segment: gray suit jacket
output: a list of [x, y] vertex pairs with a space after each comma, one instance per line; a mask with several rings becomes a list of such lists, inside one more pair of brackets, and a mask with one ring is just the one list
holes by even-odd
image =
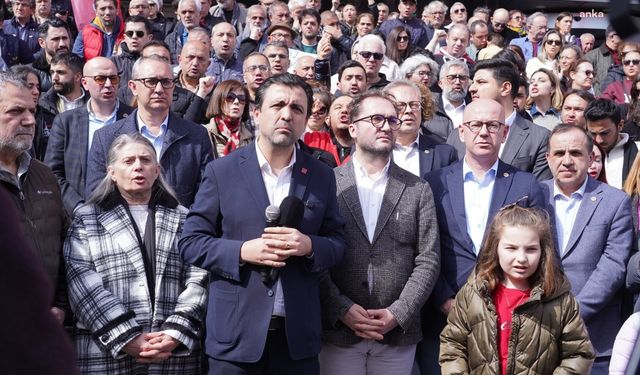
[[[521, 170], [534, 174], [539, 181], [543, 181], [552, 178], [546, 158], [550, 131], [527, 120], [518, 114], [509, 130], [510, 133], [501, 155], [500, 160]], [[464, 159], [465, 151], [465, 147], [459, 137], [458, 132], [454, 131], [448, 137], [447, 142], [456, 148], [460, 160]]]
[[[572, 286], [572, 293], [576, 296], [579, 303], [581, 316], [584, 320], [597, 356], [610, 356], [615, 337], [621, 326], [622, 289], [624, 285], [626, 265], [629, 258], [633, 235], [631, 205], [630, 198], [622, 191], [588, 177], [587, 186], [564, 252], [561, 256], [562, 266]], [[553, 179], [542, 183], [551, 207], [555, 210], [555, 201], [553, 195]]]
[[[438, 277], [440, 268], [439, 234], [432, 192], [427, 183], [391, 162], [388, 173], [389, 177], [372, 242], [369, 241], [358, 194], [353, 163], [349, 162], [334, 170], [336, 175], [338, 203], [342, 214], [346, 221], [345, 238], [347, 245], [342, 262], [323, 275], [321, 289], [324, 326], [323, 339], [334, 344], [350, 345], [361, 341], [340, 319], [354, 303], [366, 309], [388, 308], [400, 325], [386, 334], [382, 344], [403, 345], [415, 344], [421, 340], [420, 310], [430, 295]], [[369, 286], [369, 268], [371, 268], [373, 285]]]

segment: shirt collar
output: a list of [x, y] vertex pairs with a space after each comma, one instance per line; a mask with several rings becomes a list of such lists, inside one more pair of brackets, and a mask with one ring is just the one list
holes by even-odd
[[506, 117], [505, 122], [506, 125], [511, 126], [515, 120], [517, 113], [514, 109], [510, 115]]
[[[260, 148], [256, 139], [255, 144], [257, 157], [260, 168], [264, 171], [270, 174], [275, 175], [269, 163]], [[286, 167], [281, 170], [284, 171], [288, 169], [292, 169], [296, 161], [296, 154], [297, 142], [295, 146], [290, 161]]]
[[[93, 110], [92, 109], [91, 104], [92, 98], [89, 98], [86, 103], [87, 109], [90, 119], [97, 119]], [[116, 116], [117, 112], [119, 108], [119, 100], [115, 100], [115, 106], [113, 111], [105, 121], [107, 121], [115, 116]]]
[[444, 94], [443, 92], [441, 95], [441, 96], [443, 103], [443, 108], [446, 110], [456, 110], [460, 109], [464, 110], [464, 109], [466, 106], [466, 102], [463, 100], [461, 105], [457, 107], [453, 107], [455, 106], [448, 100]]
[[[141, 133], [144, 131], [150, 134], [148, 129], [149, 129], [148, 125], [144, 123], [142, 119], [140, 117], [139, 111], [136, 111], [136, 118], [138, 129]], [[167, 114], [160, 127], [162, 132], [160, 133], [162, 134], [166, 132], [168, 125], [168, 119], [169, 115]]]
[[[586, 186], [589, 179], [590, 178], [587, 174], [583, 183], [580, 188], [571, 194], [570, 198], [576, 198], [574, 197], [582, 198], [584, 195], [586, 190]], [[562, 192], [555, 181], [554, 182], [554, 197], [555, 199], [563, 197], [567, 197]]]
[[355, 173], [361, 178], [367, 178], [376, 181], [388, 175], [388, 170], [391, 162], [391, 158], [389, 158], [384, 168], [380, 171], [374, 174], [369, 174], [364, 167], [359, 161], [357, 157], [358, 153], [357, 151], [351, 159], [353, 161]]
[[69, 104], [73, 104], [78, 102], [84, 99], [86, 93], [85, 93], [84, 89], [81, 88], [81, 95], [77, 98], [74, 100], [69, 100], [64, 96], [56, 93], [57, 96], [66, 104], [65, 106]]
[[[472, 181], [477, 180], [477, 178], [474, 173], [469, 166], [466, 161], [466, 156], [463, 160], [463, 177], [464, 181]], [[484, 178], [488, 176], [493, 176], [497, 175], [497, 171], [499, 159], [496, 159], [496, 160], [489, 170], [485, 173]]]
[[548, 114], [555, 115], [559, 115], [558, 111], [555, 108], [551, 107], [543, 114], [544, 113], [540, 112], [534, 103], [531, 108], [530, 111], [531, 116], [544, 115]]
[[31, 155], [27, 151], [23, 151], [16, 159], [18, 165], [17, 176], [14, 175], [8, 171], [1, 167], [0, 168], [0, 173], [6, 177], [3, 179], [8, 179], [13, 182], [19, 184], [16, 186], [20, 187], [20, 178], [23, 174], [27, 172], [32, 159]]
[[394, 147], [397, 149], [410, 149], [414, 147], [416, 147], [417, 148], [419, 144], [419, 138], [420, 134], [419, 133], [415, 136], [417, 137], [407, 146], [404, 146], [398, 143], [396, 143]]

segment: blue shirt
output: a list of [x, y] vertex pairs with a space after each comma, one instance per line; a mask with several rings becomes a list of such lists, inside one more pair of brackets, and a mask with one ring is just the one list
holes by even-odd
[[489, 170], [485, 174], [481, 180], [478, 179], [468, 165], [465, 158], [463, 161], [463, 174], [465, 214], [467, 223], [467, 231], [472, 240], [474, 247], [473, 252], [478, 255], [484, 235], [489, 213], [498, 164], [498, 158]]
[[149, 129], [149, 127], [140, 119], [139, 110], [136, 114], [136, 119], [139, 131], [141, 135], [147, 139], [152, 143], [157, 155], [158, 162], [160, 162], [162, 148], [164, 140], [165, 135], [167, 130], [168, 118], [168, 114], [163, 121], [160, 127], [160, 131], [157, 135], [152, 133]]
[[91, 99], [89, 99], [86, 104], [89, 118], [88, 144], [87, 153], [88, 154], [91, 147], [93, 138], [95, 131], [99, 130], [105, 126], [112, 124], [116, 121], [118, 108], [119, 108], [119, 101], [116, 100], [116, 104], [113, 112], [104, 120], [98, 119], [93, 112], [91, 108]]
[[559, 248], [558, 250], [560, 255], [564, 255], [566, 248], [569, 239], [583, 198], [588, 180], [587, 176], [585, 176], [585, 180], [580, 188], [568, 197], [562, 193], [558, 186], [554, 182], [554, 194], [556, 229], [558, 240]]

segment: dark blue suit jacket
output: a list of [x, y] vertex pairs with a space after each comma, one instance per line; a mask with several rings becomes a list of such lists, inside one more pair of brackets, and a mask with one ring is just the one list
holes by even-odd
[[[215, 359], [242, 362], [257, 362], [264, 350], [275, 297], [274, 285], [264, 285], [260, 276], [260, 268], [251, 264], [240, 265], [240, 248], [245, 241], [261, 237], [265, 227], [265, 211], [269, 201], [258, 162], [255, 143], [251, 143], [223, 158], [218, 159], [208, 165], [194, 204], [187, 217], [179, 247], [184, 261], [211, 272], [207, 318], [206, 353]], [[319, 273], [340, 262], [343, 255], [345, 245], [342, 235], [344, 223], [339, 214], [336, 196], [336, 184], [332, 169], [297, 149], [296, 162], [293, 167], [290, 193], [305, 202], [304, 218], [300, 231], [311, 237], [314, 254], [312, 258], [300, 257], [289, 258], [285, 267], [281, 269], [280, 278], [284, 294], [286, 317], [286, 331], [291, 359], [296, 360], [316, 356], [321, 349], [321, 329], [319, 287]]]
[[425, 178], [428, 173], [452, 164], [458, 160], [458, 157], [455, 148], [447, 144], [437, 135], [430, 132], [424, 131], [419, 135], [418, 142], [418, 149], [421, 151], [419, 155], [420, 159], [420, 177]]
[[[465, 197], [463, 182], [463, 160], [427, 175], [426, 179], [433, 191], [440, 232], [441, 248], [441, 270], [438, 282], [432, 294], [432, 302], [438, 309], [448, 298], [453, 298], [460, 289], [466, 282], [477, 261], [477, 257], [473, 249], [473, 243], [467, 231], [467, 223], [465, 209], [465, 199], [474, 199], [474, 197]], [[546, 202], [540, 185], [534, 175], [520, 170], [499, 160], [486, 227], [488, 228], [497, 211], [504, 206], [519, 200], [524, 196], [528, 196], [527, 205], [531, 207], [538, 207], [546, 209]]]
[[[182, 119], [173, 113], [169, 112], [168, 124], [160, 157], [163, 175], [169, 184], [175, 191], [179, 201], [183, 206], [188, 207], [192, 204], [203, 174], [205, 166], [213, 157], [212, 147], [205, 128], [190, 121]], [[95, 132], [88, 158], [85, 196], [90, 197], [93, 191], [106, 174], [108, 151], [113, 140], [122, 134], [130, 134], [138, 132], [137, 117], [137, 109], [130, 116], [111, 125]]]

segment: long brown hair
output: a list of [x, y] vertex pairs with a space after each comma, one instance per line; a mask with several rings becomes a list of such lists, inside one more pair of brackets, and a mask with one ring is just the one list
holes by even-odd
[[245, 85], [236, 80], [230, 79], [222, 82], [216, 86], [212, 94], [206, 110], [206, 118], [210, 119], [215, 116], [223, 115], [223, 108], [226, 97], [229, 93], [235, 90], [241, 90], [245, 96], [246, 100], [241, 118], [243, 122], [249, 120], [249, 94]]
[[497, 251], [504, 227], [522, 227], [531, 229], [538, 233], [540, 239], [541, 255], [540, 262], [537, 269], [529, 278], [529, 284], [533, 286], [541, 284], [545, 296], [551, 296], [559, 289], [563, 282], [563, 274], [558, 264], [554, 242], [550, 225], [549, 215], [544, 211], [538, 208], [527, 208], [521, 207], [517, 204], [512, 204], [501, 209], [494, 218], [482, 244], [476, 271], [476, 281], [480, 284], [486, 281], [492, 291], [504, 278], [504, 273], [500, 266]]

